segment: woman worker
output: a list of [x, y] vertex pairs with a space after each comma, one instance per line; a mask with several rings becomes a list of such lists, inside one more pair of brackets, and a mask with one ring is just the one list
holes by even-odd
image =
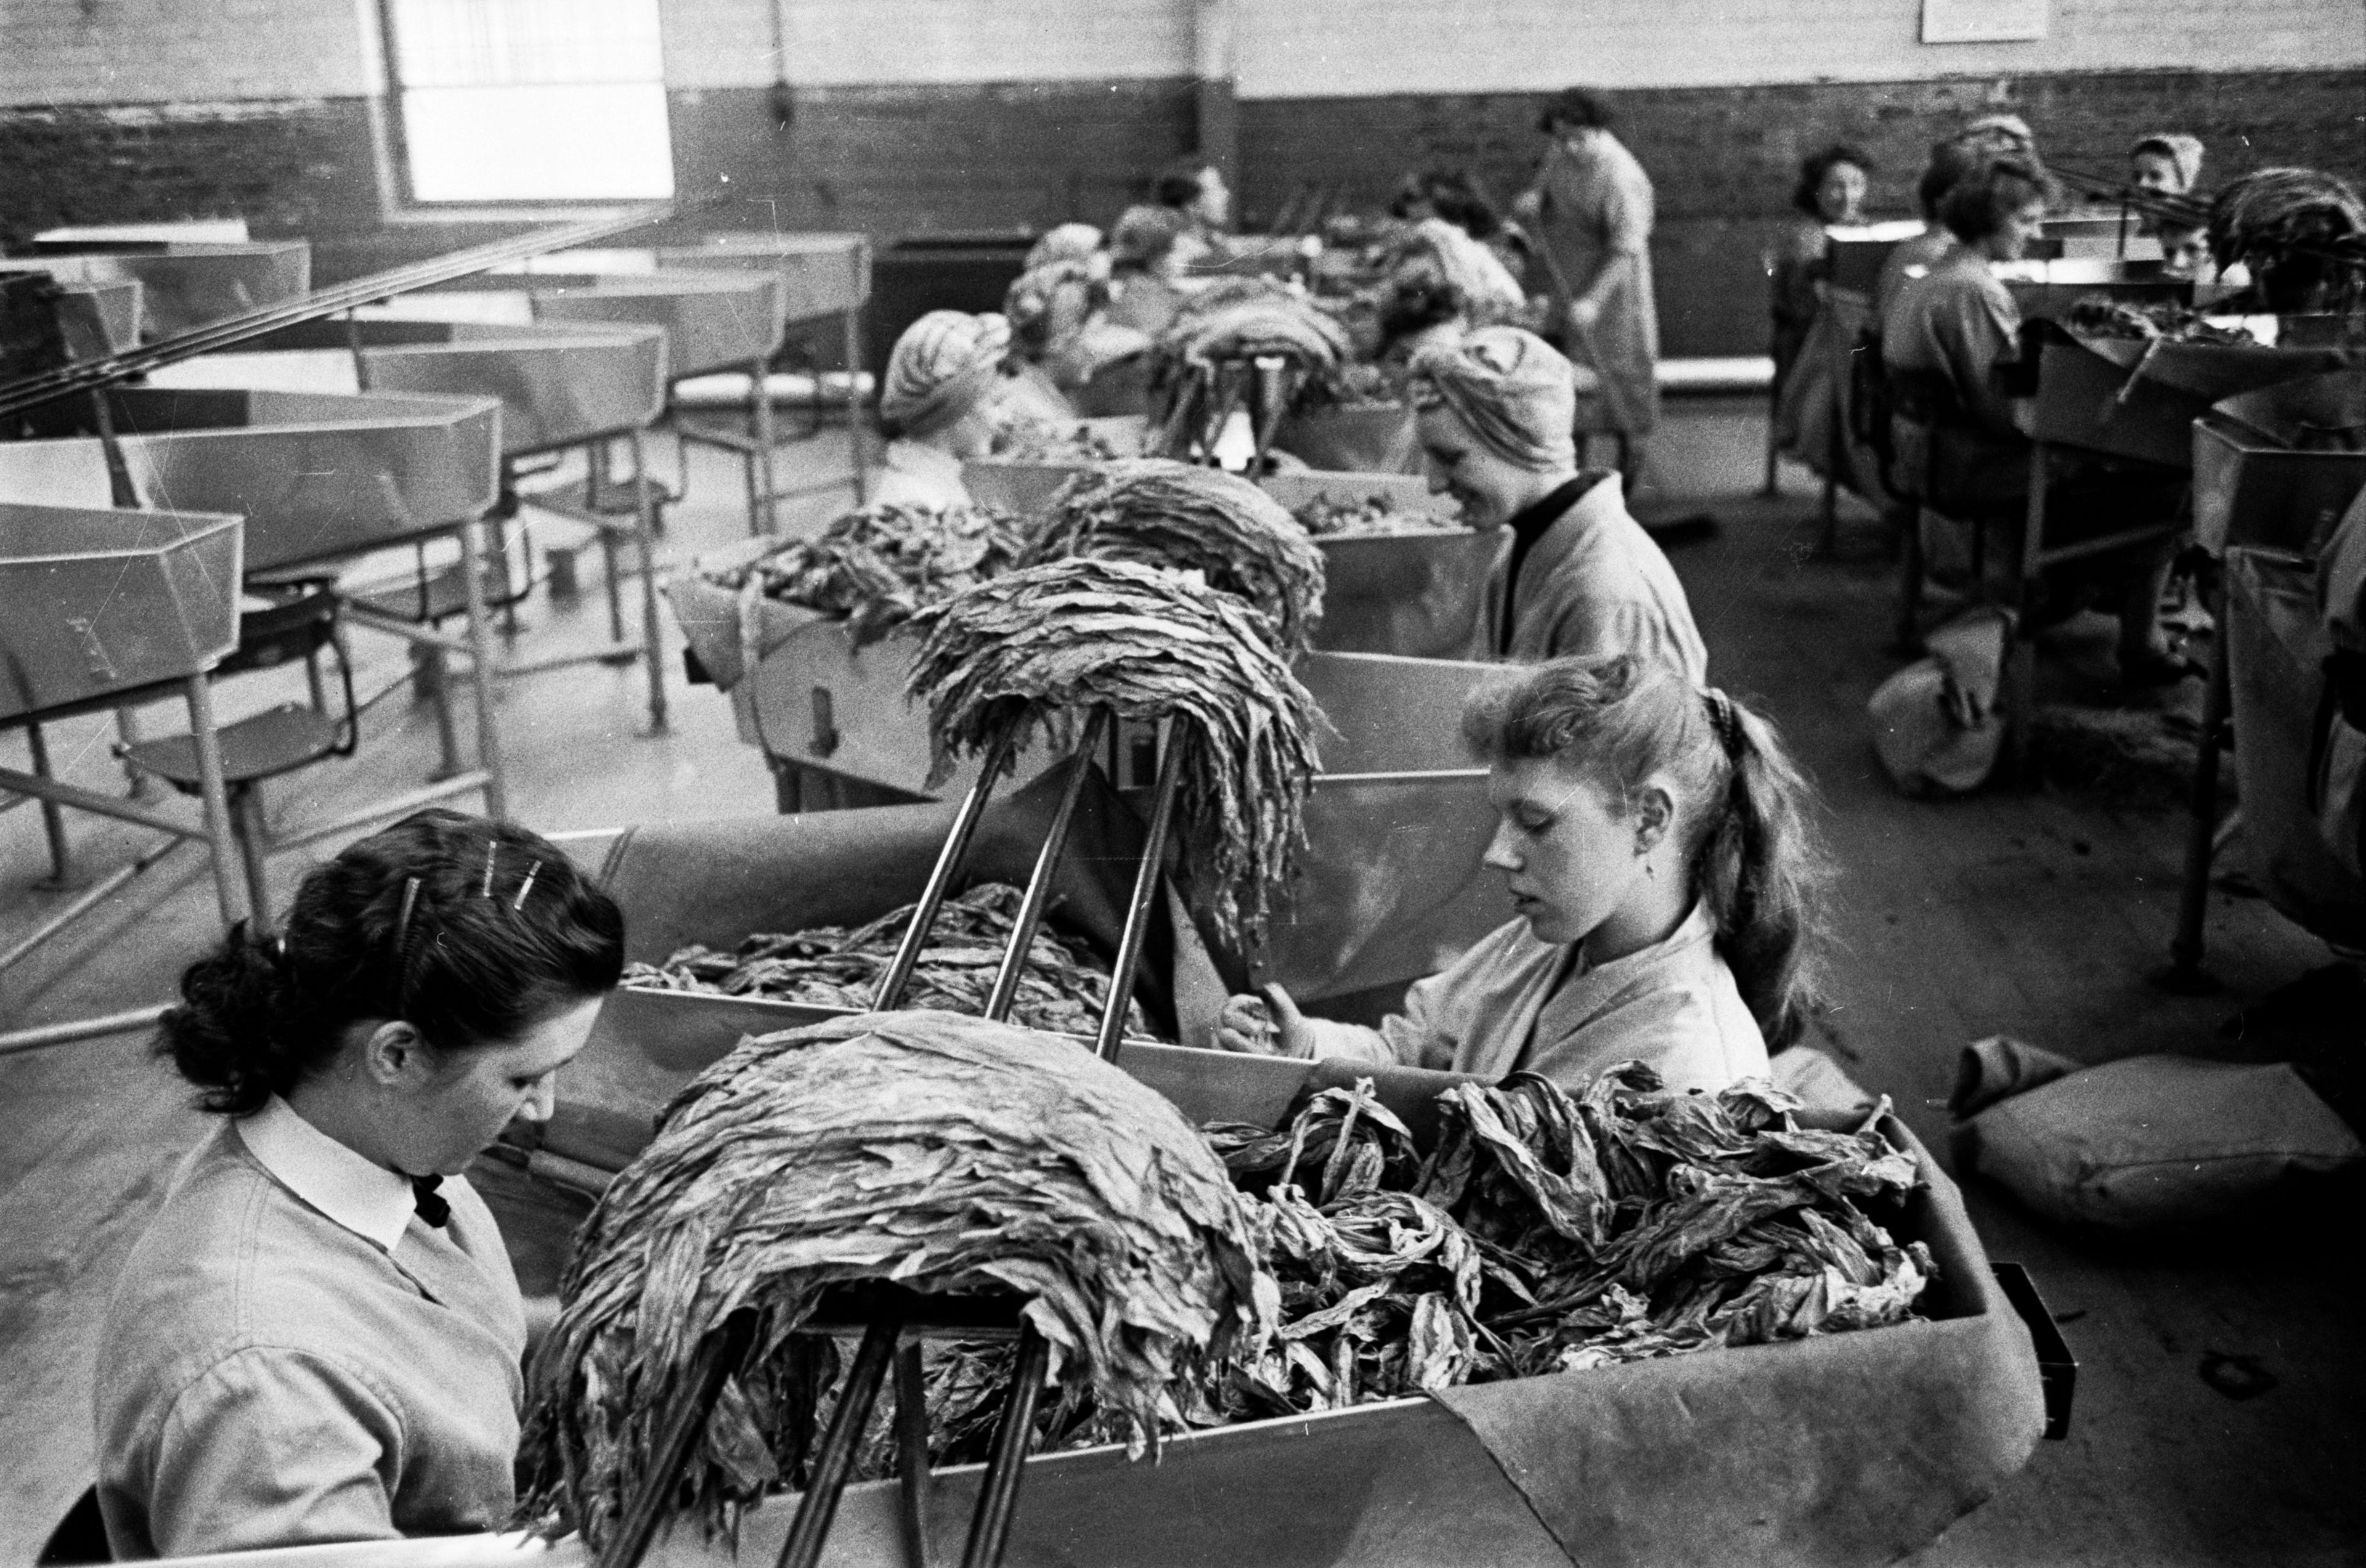
[[1222, 260], [1227, 252], [1232, 195], [1220, 168], [1204, 158], [1187, 155], [1169, 163], [1153, 181], [1153, 200], [1160, 207], [1177, 213], [1186, 223], [1183, 265], [1206, 259]]
[[1626, 510], [1617, 473], [1579, 469], [1572, 430], [1578, 375], [1569, 362], [1536, 335], [1517, 328], [1490, 327], [1415, 357], [1408, 380], [1431, 491], [1454, 496], [1470, 527], [1509, 529], [1512, 538], [1495, 592], [1490, 647], [1498, 657], [1531, 662], [1566, 654], [1631, 653], [1674, 669], [1695, 683], [1706, 678], [1706, 653], [1682, 586], [1664, 555]]
[[1407, 994], [1404, 1010], [1375, 1029], [1303, 1017], [1279, 986], [1262, 998], [1275, 1031], [1262, 1029], [1255, 998], [1228, 1002], [1216, 1038], [1225, 1049], [1405, 1065], [1498, 1077], [1527, 1069], [1573, 1089], [1613, 1065], [1640, 1059], [1674, 1089], [1713, 1091], [1769, 1071], [1769, 1053], [1797, 1039], [1813, 1000], [1805, 961], [1822, 864], [1808, 830], [1809, 791], [1767, 722], [1735, 701], [1649, 660], [1567, 659], [1511, 672], [1474, 695], [1464, 716], [1465, 736], [1489, 764], [1489, 792], [1500, 818], [1485, 863], [1506, 877], [1515, 918]]
[[1109, 320], [1116, 325], [1139, 332], [1154, 339], [1164, 333], [1182, 306], [1183, 297], [1174, 283], [1183, 265], [1182, 240], [1188, 226], [1181, 215], [1166, 208], [1135, 207], [1122, 214], [1110, 237], [1110, 270]]
[[[1957, 243], [1923, 276], [1904, 281], [1882, 324], [1882, 354], [1892, 402], [1900, 479], [1919, 479], [1917, 492], [1933, 509], [1950, 517], [2015, 516], [2028, 491], [2033, 446], [2018, 428], [1995, 371], [2019, 358], [2020, 311], [1990, 264], [2018, 258], [2039, 230], [2047, 208], [2050, 184], [2040, 167], [2019, 156], [1988, 158], [1956, 182], [1943, 201], [1940, 215]], [[2158, 684], [2182, 678], [2187, 667], [2167, 656], [2155, 630], [2157, 603], [2174, 555], [2173, 544], [2160, 544], [2134, 558], [2119, 551], [2080, 568], [2079, 581], [2112, 592], [2120, 624], [2118, 662], [2129, 684]], [[2078, 486], [2075, 503], [2048, 508], [2056, 522], [2056, 542], [2118, 531], [2144, 521], [2129, 513], [2175, 504], [2153, 476], [2133, 473]]]
[[1088, 261], [1067, 257], [1032, 267], [1013, 282], [1006, 296], [1004, 314], [1010, 327], [1013, 373], [1008, 412], [1015, 422], [1074, 420], [1080, 412], [1069, 400], [1083, 391], [1095, 377], [1128, 356], [1145, 354], [1152, 344], [1146, 335], [1107, 321], [1108, 286]]
[[963, 461], [987, 455], [1008, 419], [1010, 383], [1004, 366], [1010, 345], [1010, 326], [1001, 315], [936, 310], [922, 316], [903, 333], [893, 350], [880, 388], [879, 417], [889, 440], [882, 470], [873, 476], [872, 503], [963, 508], [973, 503], [961, 477]]
[[100, 1508], [118, 1559], [500, 1529], [510, 1518], [526, 1330], [518, 1287], [492, 1215], [461, 1174], [514, 1117], [538, 1122], [551, 1113], [553, 1075], [580, 1051], [623, 962], [620, 912], [554, 845], [522, 829], [431, 809], [353, 845], [305, 876], [280, 938], [257, 940], [242, 926], [181, 977], [182, 1004], [165, 1016], [161, 1046], [222, 1121], [186, 1159], [129, 1261], [108, 1308], [96, 1399]]
[[1829, 275], [1829, 227], [1861, 224], [1871, 160], [1862, 150], [1838, 142], [1801, 161], [1792, 200], [1799, 214], [1777, 247], [1771, 265], [1773, 333], [1771, 345], [1777, 398], [1821, 308], [1820, 285]]
[[1529, 221], [1557, 307], [1559, 338], [1572, 357], [1598, 376], [1604, 420], [1619, 440], [1619, 469], [1631, 488], [1642, 469], [1645, 440], [1656, 423], [1658, 334], [1649, 246], [1656, 202], [1651, 182], [1630, 152], [1613, 136], [1607, 107], [1587, 90], [1571, 88], [1544, 110], [1538, 128], [1553, 141], [1535, 181], [1515, 202], [1515, 210]]

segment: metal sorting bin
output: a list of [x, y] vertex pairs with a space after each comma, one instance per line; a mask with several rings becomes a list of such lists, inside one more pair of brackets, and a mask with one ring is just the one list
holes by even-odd
[[1407, 403], [1390, 402], [1333, 406], [1290, 412], [1279, 422], [1272, 445], [1319, 470], [1361, 473], [1412, 473], [1419, 471], [1420, 457], [1413, 408]]
[[[1029, 518], [1043, 511], [1058, 490], [1074, 477], [1098, 465], [1095, 459], [1034, 460], [993, 457], [965, 460], [963, 466], [963, 483], [976, 502]], [[1077, 437], [1097, 437], [1124, 456], [1139, 455], [1148, 438], [1147, 420], [1136, 414], [1077, 420], [1073, 426]]]
[[865, 235], [848, 232], [771, 232], [757, 231], [727, 231], [704, 233], [689, 243], [656, 247], [653, 253], [660, 267], [758, 269], [773, 275], [781, 284], [783, 321], [793, 323], [861, 310], [873, 294], [873, 251]]
[[[481, 515], [497, 496], [501, 404], [489, 398], [433, 397], [389, 393], [353, 396], [250, 390], [132, 388], [107, 394], [126, 463], [143, 493], [188, 509], [235, 513], [245, 516], [245, 568], [253, 572], [344, 557]], [[0, 494], [105, 507], [111, 494], [103, 444], [89, 437], [0, 443]]]
[[2167, 276], [2160, 262], [2123, 261], [2101, 256], [1994, 263], [1994, 269], [2027, 321], [2064, 317], [2075, 303], [2098, 295], [2135, 304], [2191, 303], [2193, 280]]
[[1510, 546], [1508, 530], [1472, 531], [1455, 521], [1453, 502], [1428, 491], [1425, 479], [1411, 475], [1289, 472], [1271, 475], [1257, 482], [1281, 504], [1293, 511], [1317, 501], [1353, 502], [1379, 498], [1409, 513], [1436, 516], [1439, 525], [1432, 532], [1325, 537], [1315, 540], [1326, 562], [1323, 612], [1314, 644], [1325, 651], [1385, 653], [1428, 659], [1473, 660], [1485, 659], [1489, 598], [1498, 563]]
[[0, 503], [0, 721], [203, 672], [237, 647], [242, 521], [235, 515], [184, 511], [132, 511]]
[[2366, 482], [2366, 371], [2351, 370], [2293, 380], [2222, 401], [2192, 424], [2193, 509], [2197, 541], [2214, 553], [2247, 546], [2311, 558]]
[[2037, 360], [2035, 395], [2015, 401], [2016, 421], [2036, 441], [2184, 468], [2193, 461], [2192, 423], [2217, 402], [2235, 395], [2329, 369], [2342, 362], [2337, 351], [2173, 343], [2076, 334], [2047, 328]]
[[128, 278], [62, 285], [69, 303], [65, 308], [84, 310], [96, 339], [109, 353], [126, 352], [141, 343], [144, 321], [143, 288], [137, 280]]
[[[485, 319], [534, 321], [546, 325], [656, 326], [666, 333], [668, 380], [727, 369], [743, 369], [778, 349], [786, 322], [782, 281], [769, 273], [659, 269], [654, 252], [559, 252], [501, 272], [468, 278], [453, 288], [410, 295], [396, 307], [406, 317], [433, 318], [443, 304], [483, 300], [497, 306], [510, 296], [524, 307], [517, 315]], [[479, 320], [476, 310], [462, 306], [454, 315]]]
[[2311, 802], [2311, 774], [2325, 660], [2333, 649], [2319, 611], [2315, 563], [2254, 548], [2236, 547], [2226, 553], [2223, 634], [2226, 640], [2236, 770], [2244, 821], [2240, 841], [2253, 878], [2274, 908], [2327, 942], [2345, 948], [2366, 947], [2366, 888], [2336, 860], [2321, 832]]
[[[1250, 1422], [1169, 1438], [1155, 1461], [1130, 1462], [1120, 1446], [1031, 1458], [1008, 1557], [1012, 1564], [1248, 1562], [1297, 1565], [1466, 1562], [1566, 1568], [1570, 1545], [1583, 1540], [1586, 1562], [1631, 1566], [1729, 1561], [1737, 1543], [1753, 1563], [1849, 1565], [1891, 1562], [1924, 1544], [2025, 1462], [2045, 1422], [2038, 1367], [2027, 1329], [2000, 1292], [1955, 1186], [1894, 1117], [1880, 1130], [1918, 1162], [1928, 1185], [1889, 1221], [1899, 1238], [1929, 1244], [1939, 1266], [1923, 1320], [1885, 1328], [1460, 1389], [1304, 1416]], [[857, 920], [909, 900], [925, 876], [951, 809], [903, 806], [799, 820], [650, 825], [573, 847], [624, 906], [633, 957], [659, 955], [683, 940], [729, 941], [742, 929]], [[558, 1108], [529, 1163], [554, 1156], [581, 1173], [617, 1168], [648, 1141], [655, 1115], [688, 1077], [728, 1050], [741, 1031], [792, 1027], [818, 1010], [676, 994], [614, 994], [584, 1053], [559, 1074]], [[1446, 1074], [1279, 1060], [1132, 1043], [1118, 1065], [1169, 1097], [1187, 1118], [1279, 1124], [1303, 1091], [1370, 1076], [1383, 1099], [1422, 1134]], [[473, 1176], [495, 1209], [528, 1289], [549, 1286], [586, 1201], [488, 1160]], [[839, 1512], [830, 1562], [903, 1563], [894, 1481], [851, 1487]], [[1137, 840], [1082, 840], [1062, 877], [1072, 931], [1112, 919], [1126, 867], [1103, 868], [1103, 854]], [[954, 1540], [973, 1505], [982, 1466], [937, 1471], [928, 1493], [931, 1534]], [[996, 807], [977, 847], [985, 875], [1007, 877], [1024, 868], [1033, 840], [1024, 829], [1001, 833]], [[742, 1562], [776, 1551], [795, 1499], [782, 1495], [748, 1514], [737, 1550]], [[733, 1548], [683, 1529], [660, 1538], [650, 1563], [729, 1562]], [[1102, 827], [1105, 800], [1087, 791], [1085, 832]], [[693, 1010], [715, 1002], [738, 1010], [720, 1026]]]
[[369, 393], [403, 392], [499, 399], [502, 455], [513, 457], [562, 447], [648, 426], [660, 415], [664, 403], [665, 344], [662, 331], [654, 327], [507, 325], [464, 321], [366, 317], [356, 321], [323, 321], [281, 329], [234, 353], [186, 360], [151, 376], [152, 386], [217, 387], [356, 394], [366, 379]]
[[310, 243], [301, 240], [220, 243], [173, 240], [147, 242], [36, 242], [32, 255], [9, 259], [8, 265], [45, 269], [62, 282], [99, 284], [129, 280], [142, 286], [146, 332], [154, 338], [167, 337], [307, 293], [310, 287]]

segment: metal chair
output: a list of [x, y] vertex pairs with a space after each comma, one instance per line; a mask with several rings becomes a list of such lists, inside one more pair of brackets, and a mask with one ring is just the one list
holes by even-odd
[[[352, 669], [342, 640], [339, 599], [332, 587], [319, 580], [280, 586], [285, 596], [266, 609], [249, 611], [242, 619], [241, 647], [218, 667], [217, 675], [261, 671], [301, 660], [307, 669], [310, 703], [285, 703], [219, 728], [218, 737], [231, 828], [245, 876], [252, 930], [262, 931], [270, 925], [265, 863], [270, 853], [317, 835], [274, 842], [265, 818], [258, 786], [264, 782], [334, 757], [351, 757], [359, 746], [359, 716]], [[186, 795], [197, 792], [200, 773], [194, 736], [176, 736], [128, 743], [117, 748], [127, 765], [168, 783]], [[331, 713], [320, 665], [322, 653], [334, 653], [339, 671], [344, 713]]]

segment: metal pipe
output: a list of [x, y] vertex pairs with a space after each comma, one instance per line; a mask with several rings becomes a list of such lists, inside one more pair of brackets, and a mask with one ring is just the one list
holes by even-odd
[[844, 1383], [809, 1481], [777, 1559], [778, 1568], [817, 1568], [842, 1493], [851, 1472], [856, 1450], [871, 1417], [901, 1332], [901, 1322], [884, 1309], [867, 1328]]
[[0, 1055], [134, 1031], [154, 1025], [169, 1009], [164, 1004], [128, 1011], [0, 1034]]
[[900, 1347], [896, 1362], [896, 1427], [899, 1491], [899, 1507], [907, 1568], [929, 1568], [930, 1557], [927, 1509], [930, 1483], [928, 1417], [921, 1343], [917, 1338]]
[[648, 466], [645, 432], [637, 426], [628, 436], [633, 460], [637, 530], [645, 649], [649, 681], [649, 706], [653, 735], [664, 735], [669, 727], [664, 670], [663, 620], [656, 590], [658, 515]]
[[208, 839], [208, 829], [191, 826], [143, 807], [50, 778], [0, 767], [0, 786], [31, 798], [138, 824], [177, 836], [203, 840]]
[[1048, 1366], [1049, 1345], [1031, 1323], [1020, 1338], [1007, 1400], [997, 1431], [963, 1558], [963, 1568], [1000, 1568], [1023, 1477], [1023, 1466], [1032, 1430], [1034, 1414]]
[[597, 1568], [637, 1568], [666, 1516], [683, 1472], [704, 1437], [705, 1426], [727, 1380], [742, 1362], [754, 1339], [758, 1315], [752, 1307], [732, 1312], [720, 1329], [708, 1335], [693, 1360], [689, 1394], [671, 1413], [656, 1447], [651, 1468], [628, 1504], [620, 1525], [597, 1559]]
[[0, 972], [8, 969], [187, 840], [176, 835], [153, 845], [73, 899], [68, 906], [0, 955]]
[[467, 617], [467, 632], [471, 656], [470, 678], [475, 700], [479, 769], [487, 775], [484, 788], [487, 815], [499, 821], [508, 818], [508, 806], [493, 705], [495, 660], [484, 592], [484, 525], [481, 520], [470, 519], [460, 525], [461, 563]]
[[[40, 795], [40, 813], [44, 834], [51, 861], [53, 885], [60, 887], [70, 886], [74, 879], [72, 845], [59, 800], [50, 795]], [[44, 780], [54, 780], [43, 727], [37, 722], [24, 727], [34, 773]]]
[[897, 1009], [925, 945], [927, 936], [963, 861], [997, 779], [1015, 743], [1016, 728], [1002, 732], [990, 743], [977, 780], [964, 796], [895, 956], [873, 995], [873, 1010], [886, 1011]]
[[[866, 446], [860, 393], [862, 355], [862, 328], [863, 305], [858, 304], [843, 313], [843, 338], [847, 374], [847, 403], [851, 478], [856, 506], [867, 504]], [[859, 276], [868, 271], [868, 238], [858, 239], [854, 261]], [[820, 377], [817, 371], [817, 420], [822, 400], [819, 395]]]
[[1096, 1053], [1103, 1061], [1116, 1062], [1139, 964], [1172, 824], [1185, 752], [1196, 736], [1181, 720], [1170, 720], [1166, 748], [1156, 778], [1151, 819], [1110, 979], [1110, 988], [1096, 1044]]
[[225, 929], [235, 926], [243, 914], [242, 898], [230, 874], [230, 861], [234, 846], [224, 774], [208, 677], [200, 672], [185, 678], [184, 694], [191, 723], [191, 739], [198, 768], [201, 805], [215, 875], [219, 908]]
[[2214, 628], [2203, 710], [2189, 804], [2189, 821], [2176, 926], [2169, 947], [2171, 964], [2161, 984], [2170, 990], [2189, 993], [2213, 990], [2214, 984], [2203, 969], [2210, 879], [2216, 849], [2215, 834], [2220, 761], [2230, 709], [2227, 601], [2223, 586], [2214, 581], [2206, 600]]
[[1050, 897], [1051, 886], [1066, 846], [1074, 814], [1110, 716], [1107, 708], [1094, 709], [1070, 762], [1071, 771], [1016, 917], [1010, 942], [1005, 953], [983, 1016], [993, 1021], [1006, 1021], [1014, 1004], [1034, 937]]
[[[768, 359], [761, 356], [752, 363], [750, 378], [752, 451], [748, 454], [750, 497], [749, 526], [751, 534], [770, 536], [777, 532], [775, 457], [776, 437], [772, 407], [768, 386]], [[853, 404], [850, 396], [851, 423]]]

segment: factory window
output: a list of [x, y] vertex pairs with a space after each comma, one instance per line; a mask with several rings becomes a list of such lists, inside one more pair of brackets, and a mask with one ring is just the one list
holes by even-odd
[[416, 203], [574, 202], [662, 198], [672, 195], [673, 180], [656, 0], [384, 0], [387, 53], [409, 196]]

